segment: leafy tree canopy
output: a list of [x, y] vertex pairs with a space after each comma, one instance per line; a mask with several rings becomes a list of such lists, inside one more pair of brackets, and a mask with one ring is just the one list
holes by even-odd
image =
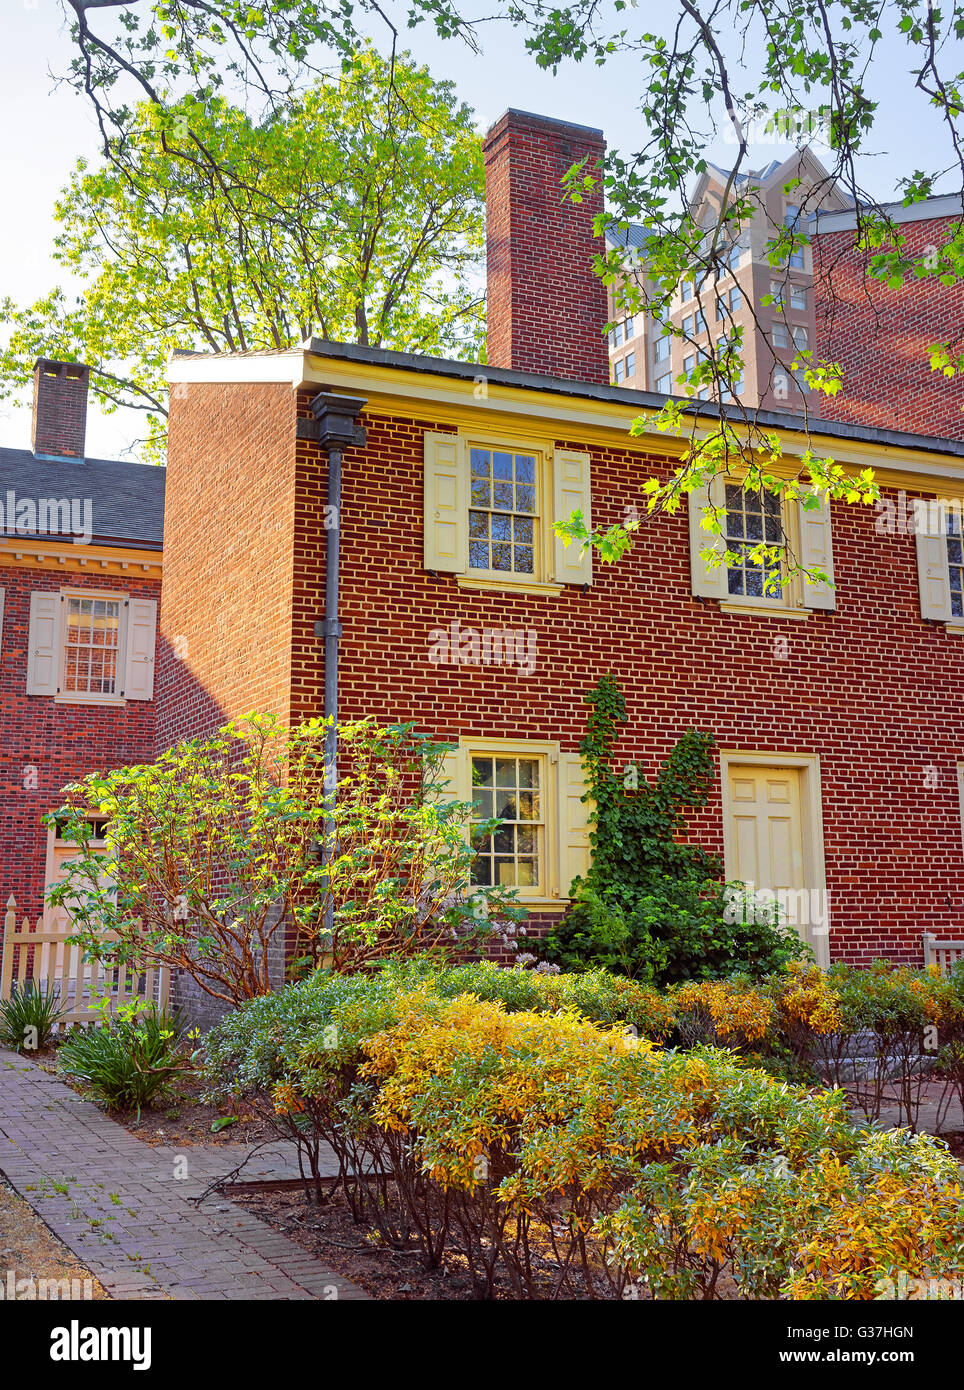
[[[857, 205], [855, 245], [866, 254], [866, 275], [896, 287], [929, 276], [948, 284], [964, 274], [964, 217], [938, 247], [912, 253], [898, 225], [860, 181], [861, 158], [873, 152], [882, 95], [893, 106], [921, 93], [933, 112], [932, 127], [919, 131], [927, 165], [904, 171], [898, 185], [906, 204], [930, 194], [946, 176], [957, 190], [964, 187], [964, 148], [960, 133], [964, 86], [960, 42], [964, 35], [964, 0], [937, 6], [926, 0], [620, 0], [601, 6], [597, 0], [501, 0], [480, 18], [460, 0], [407, 0], [397, 7], [374, 0], [336, 0], [321, 8], [311, 0], [274, 0], [258, 6], [233, 0], [63, 0], [74, 19], [76, 54], [70, 78], [95, 104], [109, 158], [126, 162], [131, 92], [170, 114], [171, 101], [189, 92], [203, 98], [231, 83], [271, 108], [326, 64], [352, 55], [362, 31], [378, 23], [395, 42], [399, 28], [429, 22], [442, 37], [460, 39], [481, 53], [492, 21], [517, 27], [537, 66], [554, 71], [567, 61], [604, 65], [627, 55], [638, 62], [639, 88], [626, 96], [642, 116], [645, 135], [638, 151], [611, 151], [604, 168], [571, 170], [570, 195], [579, 198], [586, 180], [604, 179], [608, 206], [603, 222], [644, 223], [650, 238], [640, 259], [621, 249], [599, 259], [598, 271], [616, 290], [619, 313], [641, 305], [663, 316], [679, 281], [708, 276], [710, 302], [727, 253], [751, 213], [740, 177], [751, 165], [750, 127], [763, 120], [791, 128], [803, 116], [800, 144], [806, 142], [815, 110], [827, 131], [832, 157], [828, 171]], [[750, 405], [735, 407], [736, 426], [721, 424], [692, 398], [710, 381], [719, 397], [737, 396], [744, 342], [736, 325], [684, 386], [688, 409], [670, 400], [656, 426], [685, 440], [680, 466], [669, 478], [650, 479], [642, 516], [603, 535], [588, 531], [577, 514], [561, 530], [611, 560], [624, 552], [645, 516], [678, 508], [685, 494], [719, 473], [748, 467], [745, 486], [780, 492], [787, 470], [778, 439]], [[815, 447], [807, 449], [789, 486], [818, 496], [869, 503], [877, 495], [873, 477], [847, 473]], [[695, 180], [706, 168], [705, 149], [723, 133], [733, 145], [730, 185], [713, 218], [698, 224], [690, 200]], [[839, 366], [802, 351], [793, 364], [816, 391], [834, 394], [842, 386]], [[930, 365], [947, 375], [964, 369], [963, 335], [929, 345]], [[776, 269], [807, 239], [803, 225], [776, 228], [767, 250]], [[216, 152], [190, 131], [171, 144], [180, 157], [206, 162], [230, 180]], [[719, 532], [721, 516], [709, 512], [706, 530]]]
[[[56, 207], [56, 258], [83, 286], [75, 300], [59, 288], [24, 309], [3, 303], [10, 339], [0, 362], [1, 392], [11, 394], [27, 384], [37, 355], [84, 360], [92, 366], [92, 390], [108, 411], [126, 405], [146, 412], [151, 451], [161, 451], [166, 415], [165, 361], [173, 347], [221, 351], [286, 348], [310, 335], [445, 356], [474, 357], [480, 347], [484, 304], [478, 268], [484, 244], [482, 157], [470, 109], [458, 101], [455, 90], [403, 55], [392, 64], [366, 45], [348, 61], [336, 81], [316, 81], [257, 121], [222, 94], [201, 101], [188, 94], [170, 108], [143, 101], [131, 114], [120, 158], [109, 157], [94, 168], [81, 162]], [[177, 154], [172, 143], [183, 135], [189, 146]], [[195, 138], [210, 157], [190, 152]]]

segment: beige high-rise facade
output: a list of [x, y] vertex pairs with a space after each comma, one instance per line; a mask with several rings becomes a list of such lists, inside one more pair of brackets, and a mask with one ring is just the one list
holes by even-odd
[[[674, 296], [668, 320], [683, 336], [674, 336], [647, 311], [627, 317], [610, 291], [609, 314], [614, 327], [609, 336], [611, 379], [618, 385], [670, 395], [686, 394], [679, 377], [688, 374], [738, 327], [743, 329], [742, 354], [745, 370], [734, 394], [747, 405], [801, 413], [807, 389], [802, 370], [791, 368], [800, 351], [813, 351], [816, 331], [812, 246], [797, 247], [782, 265], [771, 266], [766, 247], [784, 225], [806, 232], [817, 214], [852, 209], [852, 200], [842, 192], [808, 148], [734, 180], [733, 194], [753, 203], [753, 211], [734, 240], [721, 249], [720, 259], [696, 281], [684, 282]], [[730, 174], [710, 163], [695, 189], [691, 208], [698, 222], [709, 230], [718, 222]], [[645, 228], [636, 226], [610, 233], [611, 245], [622, 237], [632, 253], [643, 251], [647, 238]], [[808, 393], [807, 408], [819, 414], [818, 393]], [[640, 269], [638, 283], [648, 300], [652, 288]], [[714, 390], [704, 386], [697, 395], [710, 400]]]

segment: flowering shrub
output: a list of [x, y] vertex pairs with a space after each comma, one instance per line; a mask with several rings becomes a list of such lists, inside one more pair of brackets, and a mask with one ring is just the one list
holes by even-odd
[[[317, 1180], [319, 1143], [332, 1144], [356, 1215], [396, 1245], [417, 1245], [428, 1265], [438, 1264], [453, 1233], [483, 1297], [504, 1290], [517, 1297], [621, 1297], [629, 1282], [662, 1298], [874, 1298], [895, 1276], [942, 1278], [964, 1260], [964, 1220], [955, 1164], [939, 1141], [898, 1131], [867, 1134], [850, 1121], [841, 1091], [816, 1092], [778, 1081], [725, 1050], [663, 1051], [625, 1028], [630, 1011], [668, 1032], [673, 1014], [656, 1012], [644, 988], [605, 976], [542, 976], [481, 965], [445, 970], [411, 965], [384, 970], [375, 977], [317, 976], [245, 1006], [210, 1035], [209, 1065], [213, 1090], [253, 1098], [277, 1129], [300, 1142]], [[760, 1042], [790, 1019], [800, 1028], [831, 1028], [838, 1019], [833, 994], [804, 972], [761, 994], [743, 982], [687, 984], [670, 1001], [679, 1019], [702, 1013], [718, 1036]], [[910, 978], [900, 988], [931, 1011], [944, 990]], [[871, 981], [874, 999], [886, 992]]]
[[767, 994], [756, 988], [747, 980], [738, 977], [732, 980], [688, 982], [677, 989], [672, 996], [677, 1030], [690, 1042], [707, 1042], [722, 1046], [742, 1046], [763, 1041], [770, 1031], [773, 1019], [773, 1005]]

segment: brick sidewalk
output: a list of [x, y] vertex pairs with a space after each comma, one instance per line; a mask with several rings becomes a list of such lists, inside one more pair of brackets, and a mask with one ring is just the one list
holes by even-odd
[[200, 1195], [214, 1174], [235, 1165], [209, 1148], [151, 1148], [29, 1059], [0, 1049], [0, 1172], [115, 1298], [365, 1300], [369, 1295], [319, 1264], [308, 1253], [242, 1209], [216, 1196], [199, 1206], [189, 1199]]

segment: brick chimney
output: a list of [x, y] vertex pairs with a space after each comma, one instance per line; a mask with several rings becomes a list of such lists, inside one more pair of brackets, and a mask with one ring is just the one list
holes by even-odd
[[605, 152], [605, 139], [599, 130], [510, 109], [489, 129], [483, 145], [486, 171], [488, 316], [487, 351], [489, 365], [595, 383], [609, 383], [609, 358], [603, 329], [607, 319], [606, 287], [592, 271], [593, 254], [604, 253], [604, 240], [593, 235], [593, 219], [604, 208], [601, 185], [577, 205], [565, 199], [560, 182], [569, 167], [589, 156], [588, 170]]
[[41, 358], [35, 364], [33, 382], [33, 409], [31, 447], [36, 456], [80, 460], [84, 458], [89, 367], [80, 363], [55, 361]]

